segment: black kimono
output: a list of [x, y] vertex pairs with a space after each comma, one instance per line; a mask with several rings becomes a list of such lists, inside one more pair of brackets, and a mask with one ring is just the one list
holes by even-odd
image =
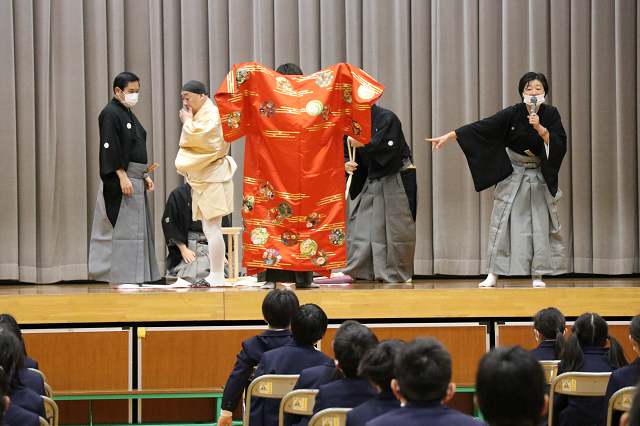
[[566, 135], [557, 108], [542, 103], [537, 112], [541, 123], [549, 132], [548, 153], [543, 139], [529, 122], [528, 117], [529, 113], [525, 104], [521, 103], [504, 109], [492, 116], [456, 129], [458, 141], [467, 159], [477, 192], [496, 185], [489, 238], [488, 262], [488, 272], [497, 275], [546, 275], [566, 272], [566, 259], [564, 255], [564, 243], [560, 233], [560, 223], [556, 204], [563, 194], [558, 189], [558, 173], [566, 151]]
[[[354, 172], [349, 192], [352, 199], [360, 196], [357, 204], [351, 215], [347, 231], [347, 264], [343, 272], [356, 279], [390, 282], [406, 282], [412, 277], [416, 238], [415, 233], [416, 201], [417, 196], [416, 171], [412, 164], [411, 151], [405, 140], [400, 120], [393, 112], [374, 104], [371, 109], [372, 123], [372, 137], [369, 143], [355, 150], [355, 161], [359, 166]], [[345, 162], [349, 161], [347, 141], [345, 139]]]

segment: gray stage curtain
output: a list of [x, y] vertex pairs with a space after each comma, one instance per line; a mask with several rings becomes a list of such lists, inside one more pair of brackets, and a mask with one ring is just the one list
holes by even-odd
[[[475, 194], [465, 159], [455, 141], [433, 156], [423, 138], [440, 135], [519, 101], [517, 82], [527, 70], [545, 72], [552, 88], [547, 100], [558, 108], [569, 136], [569, 150], [560, 175], [560, 187], [565, 195], [559, 206], [571, 272], [617, 274], [639, 272], [638, 165], [640, 51], [638, 29], [640, 10], [635, 0], [162, 0], [0, 0], [0, 168], [4, 177], [0, 190], [0, 279], [42, 283], [87, 279], [88, 242], [98, 184], [98, 114], [112, 96], [111, 84], [115, 75], [126, 69], [141, 77], [141, 98], [134, 111], [147, 130], [149, 159], [162, 165], [152, 173], [157, 189], [149, 196], [156, 224], [156, 254], [162, 271], [165, 251], [159, 222], [167, 194], [183, 181], [174, 168], [180, 130], [178, 115], [181, 83], [192, 78], [203, 80], [214, 93], [233, 63], [253, 60], [272, 68], [284, 62], [297, 62], [307, 74], [344, 60], [362, 68], [388, 87], [379, 104], [394, 110], [402, 121], [418, 167], [419, 203], [417, 226], [416, 274], [484, 274], [492, 190]], [[244, 147], [242, 140], [232, 143], [232, 154], [240, 166], [236, 178], [236, 211], [240, 212]]]

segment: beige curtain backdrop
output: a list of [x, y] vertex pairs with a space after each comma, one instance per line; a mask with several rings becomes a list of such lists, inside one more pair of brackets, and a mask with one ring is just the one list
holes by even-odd
[[[545, 73], [552, 87], [547, 100], [560, 110], [570, 145], [559, 179], [564, 196], [559, 208], [571, 271], [582, 273], [623, 274], [640, 272], [638, 257], [639, 228], [638, 213], [638, 143], [640, 52], [638, 30], [640, 11], [636, 0], [90, 0], [0, 0], [0, 171], [0, 279], [39, 283], [87, 279], [88, 243], [98, 185], [98, 115], [111, 97], [112, 78], [125, 69], [141, 77], [140, 101], [133, 110], [147, 130], [149, 161], [162, 165], [152, 173], [157, 189], [149, 196], [156, 225], [156, 255], [162, 271], [165, 252], [160, 220], [167, 194], [183, 181], [174, 168], [181, 125], [178, 116], [181, 84], [190, 79], [203, 80], [214, 93], [234, 62], [255, 61], [273, 68], [284, 62], [299, 63], [306, 74], [343, 61], [360, 66], [388, 88], [378, 103], [395, 111], [402, 121], [418, 170], [419, 197], [417, 227], [416, 274], [484, 274], [492, 190], [475, 193], [463, 153], [454, 141], [434, 156], [423, 138], [439, 135], [518, 102], [517, 82], [529, 69]], [[240, 212], [244, 140], [232, 144], [232, 154], [240, 166], [236, 177], [236, 212]], [[239, 224], [240, 214], [234, 214], [234, 224]]]

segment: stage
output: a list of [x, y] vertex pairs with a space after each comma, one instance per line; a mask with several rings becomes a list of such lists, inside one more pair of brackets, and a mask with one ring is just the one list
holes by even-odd
[[[379, 319], [530, 318], [539, 309], [554, 305], [568, 317], [574, 317], [586, 312], [596, 312], [606, 317], [631, 317], [640, 311], [640, 277], [617, 277], [545, 278], [547, 288], [532, 288], [530, 278], [500, 278], [497, 288], [481, 289], [476, 286], [480, 278], [419, 279], [410, 284], [389, 284], [360, 282], [350, 285], [323, 285], [318, 289], [296, 290], [301, 303], [316, 303], [324, 309], [330, 319]], [[154, 289], [131, 291], [118, 290], [107, 284], [84, 283], [64, 284], [48, 285], [0, 284], [0, 304], [2, 312], [11, 312], [23, 324], [124, 323], [215, 321], [262, 321], [261, 306], [266, 290], [252, 287], [201, 289]]]

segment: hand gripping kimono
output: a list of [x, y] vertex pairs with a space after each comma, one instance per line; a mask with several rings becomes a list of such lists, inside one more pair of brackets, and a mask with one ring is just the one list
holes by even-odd
[[[360, 279], [390, 282], [405, 282], [412, 277], [416, 238], [416, 226], [415, 222], [417, 197], [416, 170], [412, 164], [411, 151], [405, 140], [400, 121], [392, 111], [373, 104], [372, 109], [372, 138], [369, 144], [355, 150], [355, 161], [359, 167], [354, 171], [350, 191], [351, 200], [361, 196], [350, 217], [347, 235], [347, 264], [343, 272], [351, 277]], [[345, 140], [345, 162], [349, 161], [348, 142]]]
[[551, 105], [541, 104], [537, 112], [540, 124], [549, 130], [549, 148], [547, 153], [544, 141], [528, 121], [528, 111], [524, 102], [504, 109], [492, 116], [456, 129], [459, 144], [466, 156], [472, 175], [476, 191], [481, 191], [496, 184], [489, 239], [488, 272], [497, 275], [552, 275], [566, 272], [566, 259], [556, 203], [563, 194], [558, 188], [558, 174], [566, 149], [566, 135], [557, 109]]
[[[94, 280], [118, 283], [140, 283], [158, 280], [160, 276], [155, 256], [154, 233], [144, 179], [147, 167], [146, 132], [131, 110], [125, 107], [114, 97], [99, 115], [100, 141], [100, 172], [101, 180], [95, 208], [89, 252], [89, 277]], [[116, 171], [124, 168], [133, 186], [134, 193], [130, 195], [123, 194]]]
[[246, 135], [243, 213], [243, 263], [249, 274], [255, 274], [268, 268], [298, 271], [315, 271], [327, 276], [331, 269], [344, 268], [346, 259], [344, 193], [345, 189], [342, 135], [346, 134], [363, 143], [369, 143], [371, 132], [370, 108], [385, 88], [358, 68], [342, 63], [310, 75], [281, 75], [256, 63], [235, 64], [215, 96], [220, 111], [225, 140], [232, 141]]
[[223, 139], [218, 108], [208, 98], [192, 119], [187, 119], [183, 125], [180, 141], [180, 147], [175, 163], [178, 172], [186, 177], [193, 191], [192, 214], [193, 220], [210, 219], [228, 214], [233, 212], [233, 183], [231, 179], [237, 167], [232, 157], [228, 156], [229, 144]]

